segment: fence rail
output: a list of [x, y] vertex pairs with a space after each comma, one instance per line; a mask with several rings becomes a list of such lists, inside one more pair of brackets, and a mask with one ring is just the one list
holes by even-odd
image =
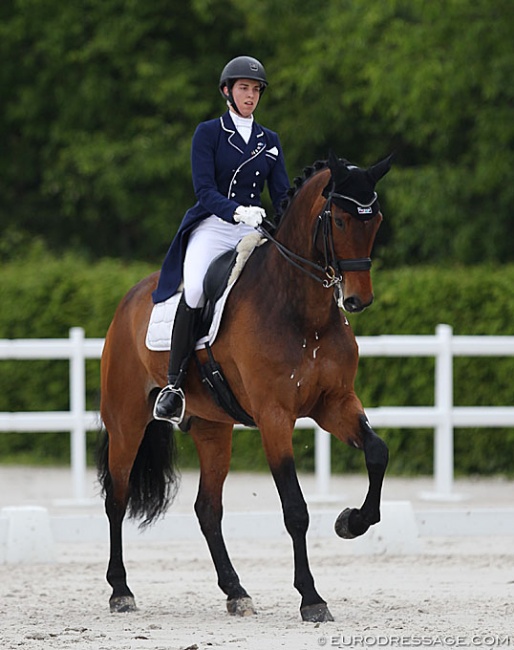
[[[358, 337], [360, 356], [419, 357], [426, 356], [435, 358], [435, 398], [433, 406], [411, 407], [382, 407], [366, 409], [366, 413], [375, 428], [385, 427], [434, 428], [434, 498], [453, 499], [453, 475], [454, 469], [453, 428], [458, 427], [493, 427], [514, 426], [514, 407], [458, 407], [453, 405], [453, 358], [457, 356], [514, 356], [514, 336], [453, 336], [452, 327], [438, 324], [435, 335]], [[69, 339], [36, 339], [0, 340], [0, 360], [13, 359], [68, 359], [70, 363], [70, 410], [65, 412], [0, 412], [0, 431], [24, 432], [62, 431], [71, 433], [71, 458], [73, 497], [80, 501], [86, 493], [86, 432], [100, 428], [100, 416], [97, 412], [86, 411], [85, 359], [99, 359], [103, 348], [104, 339], [86, 339], [82, 328], [71, 328]], [[315, 466], [318, 498], [328, 497], [330, 489], [330, 436], [308, 418], [300, 418], [296, 427], [315, 429]]]

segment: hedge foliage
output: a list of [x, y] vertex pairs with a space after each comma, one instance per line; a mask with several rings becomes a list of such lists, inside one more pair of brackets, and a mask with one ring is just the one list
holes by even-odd
[[[2, 266], [0, 273], [0, 339], [68, 337], [70, 327], [83, 326], [87, 337], [104, 337], [117, 304], [126, 291], [155, 268], [143, 263], [128, 265], [111, 259], [93, 263], [70, 255], [57, 259], [36, 247], [25, 259]], [[513, 266], [461, 268], [405, 268], [394, 271], [374, 269], [375, 304], [365, 312], [350, 318], [357, 336], [387, 334], [433, 334], [438, 323], [451, 324], [455, 335], [514, 335], [514, 270]], [[362, 357], [357, 380], [357, 391], [365, 407], [433, 405], [434, 397], [434, 360], [427, 358], [372, 358]], [[0, 411], [68, 410], [68, 362], [47, 360], [36, 361], [2, 360], [0, 364]], [[483, 405], [512, 406], [512, 378], [514, 374], [514, 358], [455, 358], [454, 367], [454, 404], [461, 406]], [[513, 474], [514, 430], [493, 428], [455, 430], [455, 460], [457, 473]], [[69, 463], [69, 439], [65, 434], [50, 433], [0, 433], [0, 457], [2, 462]], [[391, 449], [390, 472], [402, 474], [431, 474], [433, 467], [433, 430], [391, 430], [379, 429]], [[239, 431], [235, 434], [233, 467], [239, 469], [266, 468], [258, 431]], [[332, 440], [333, 471], [355, 471], [363, 469], [363, 455]], [[310, 471], [314, 464], [313, 432], [295, 431], [297, 461], [300, 468]], [[97, 410], [99, 401], [99, 361], [92, 360], [87, 363], [87, 408]], [[182, 467], [196, 465], [194, 448], [189, 437], [178, 433]], [[96, 436], [90, 433], [88, 447], [92, 457]]]

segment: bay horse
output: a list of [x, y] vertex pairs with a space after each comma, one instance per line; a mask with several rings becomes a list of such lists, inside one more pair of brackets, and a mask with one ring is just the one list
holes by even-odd
[[[318, 593], [309, 566], [306, 543], [309, 516], [295, 467], [292, 439], [296, 418], [309, 417], [341, 441], [363, 451], [370, 484], [361, 508], [346, 508], [335, 522], [336, 533], [345, 539], [359, 536], [380, 520], [381, 489], [388, 458], [388, 448], [371, 427], [353, 387], [359, 358], [356, 340], [343, 311], [358, 312], [373, 303], [370, 273], [372, 247], [382, 216], [374, 187], [391, 166], [391, 157], [363, 170], [331, 154], [328, 161], [316, 163], [296, 179], [275, 234], [252, 253], [228, 298], [217, 338], [211, 348], [240, 406], [250, 415], [260, 432], [264, 450], [281, 502], [285, 526], [292, 539], [294, 559], [294, 585], [301, 596], [300, 612], [303, 621], [320, 622], [333, 620], [325, 600]], [[153, 403], [160, 388], [166, 384], [168, 353], [149, 351], [144, 342], [152, 307], [151, 295], [157, 284], [158, 273], [154, 273], [132, 288], [120, 302], [106, 336], [101, 363], [101, 415], [105, 429], [98, 467], [110, 530], [110, 556], [106, 577], [112, 588], [110, 611], [122, 612], [136, 609], [135, 599], [127, 584], [122, 545], [122, 522], [126, 513], [148, 525], [165, 512], [178, 489], [172, 424], [152, 419]], [[199, 457], [200, 471], [199, 486], [194, 508], [215, 565], [220, 589], [226, 594], [228, 613], [242, 616], [255, 613], [252, 599], [243, 587], [229, 557], [222, 534], [222, 488], [229, 470], [234, 419], [217, 405], [201, 380], [198, 363], [190, 362], [185, 389], [190, 432]], [[200, 363], [208, 360], [205, 349], [195, 352]]]

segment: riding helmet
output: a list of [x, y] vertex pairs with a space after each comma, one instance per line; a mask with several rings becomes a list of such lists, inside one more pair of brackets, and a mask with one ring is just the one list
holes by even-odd
[[233, 59], [225, 65], [221, 74], [219, 84], [219, 88], [222, 95], [226, 98], [223, 92], [223, 88], [226, 84], [230, 92], [233, 84], [237, 79], [251, 79], [261, 82], [261, 94], [263, 93], [268, 83], [264, 66], [255, 58], [248, 56], [240, 56]]

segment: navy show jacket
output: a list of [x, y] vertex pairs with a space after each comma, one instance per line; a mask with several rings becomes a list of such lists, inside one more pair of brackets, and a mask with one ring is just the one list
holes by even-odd
[[200, 123], [193, 136], [191, 154], [193, 183], [197, 203], [186, 212], [164, 260], [158, 285], [152, 296], [154, 303], [162, 302], [176, 293], [181, 282], [184, 257], [188, 239], [191, 232], [198, 223], [211, 215], [215, 215], [228, 222], [234, 223], [233, 214], [238, 206], [261, 206], [261, 193], [266, 182], [274, 209], [279, 214], [282, 201], [286, 196], [289, 185], [283, 154], [278, 135], [274, 132], [254, 122], [248, 144], [241, 138], [228, 112], [219, 118]]

